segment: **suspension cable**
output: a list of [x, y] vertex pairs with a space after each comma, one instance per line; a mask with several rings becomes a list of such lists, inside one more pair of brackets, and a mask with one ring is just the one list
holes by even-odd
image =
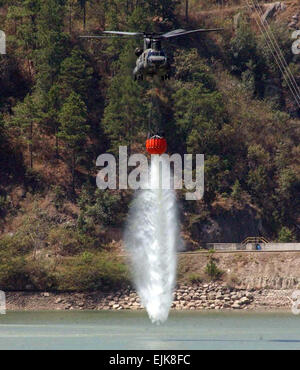
[[148, 118], [148, 135], [152, 136], [152, 122], [153, 100], [153, 95], [151, 94], [150, 106]]
[[[254, 18], [272, 54], [279, 69], [283, 76], [283, 77], [287, 84], [299, 108], [300, 108], [300, 91], [298, 86], [288, 66], [286, 61], [274, 36], [271, 30], [269, 25], [270, 32], [273, 37], [273, 40], [271, 37], [266, 26], [265, 25], [263, 20], [257, 9], [257, 4], [254, 3], [255, 0], [250, 0], [254, 7], [255, 11], [259, 18], [260, 24], [256, 18]], [[245, 0], [250, 10], [251, 6], [248, 0]], [[274, 39], [276, 43], [274, 46]], [[280, 52], [279, 55], [278, 48]], [[261, 8], [260, 9], [262, 12]]]

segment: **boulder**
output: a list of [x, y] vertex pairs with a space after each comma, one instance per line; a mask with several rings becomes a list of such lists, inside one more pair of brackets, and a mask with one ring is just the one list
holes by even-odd
[[275, 14], [278, 11], [282, 11], [286, 9], [285, 5], [280, 2], [276, 2], [268, 5], [268, 7], [266, 11], [262, 17], [263, 22], [267, 21], [268, 18], [272, 18]]
[[242, 304], [248, 304], [250, 302], [248, 298], [246, 297], [242, 297], [239, 302]]

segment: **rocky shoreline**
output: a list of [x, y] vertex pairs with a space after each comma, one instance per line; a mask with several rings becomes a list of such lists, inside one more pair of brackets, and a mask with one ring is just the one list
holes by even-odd
[[[266, 310], [281, 309], [290, 309], [291, 305], [290, 298], [293, 290], [258, 289], [260, 290], [250, 289], [251, 290], [229, 287], [224, 283], [214, 282], [205, 284], [179, 285], [174, 292], [174, 300], [171, 308], [177, 310], [233, 310], [262, 309]], [[126, 287], [117, 291], [109, 292], [71, 293], [43, 292], [6, 292], [7, 309], [12, 311], [65, 310], [137, 310], [143, 309], [140, 299], [135, 290], [130, 287]]]

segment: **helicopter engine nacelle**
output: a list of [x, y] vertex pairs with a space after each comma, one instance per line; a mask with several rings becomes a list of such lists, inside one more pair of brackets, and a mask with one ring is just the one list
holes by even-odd
[[143, 51], [141, 48], [136, 48], [135, 51], [135, 55], [138, 57], [142, 55]]

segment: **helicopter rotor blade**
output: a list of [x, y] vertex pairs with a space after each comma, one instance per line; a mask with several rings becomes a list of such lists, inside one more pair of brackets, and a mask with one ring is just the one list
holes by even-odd
[[130, 32], [114, 31], [102, 31], [103, 34], [108, 34], [120, 36], [134, 36], [132, 37], [140, 36], [144, 36], [144, 33], [138, 32]]
[[177, 35], [186, 31], [187, 30], [181, 29], [177, 29], [163, 34], [161, 36], [165, 38], [167, 38], [174, 35]]
[[131, 32], [113, 31], [103, 31], [102, 30], [101, 35], [88, 35], [80, 36], [80, 38], [100, 39], [111, 38], [124, 38], [139, 37], [143, 37], [144, 35], [144, 33], [138, 32]]
[[[92, 39], [104, 39], [119, 38], [118, 36], [112, 36], [107, 35], [103, 36], [79, 36], [79, 38]], [[123, 37], [121, 38], [130, 38], [125, 36]]]
[[186, 35], [194, 33], [202, 33], [215, 32], [222, 31], [224, 28], [218, 28], [214, 29], [203, 29], [189, 30], [189, 31], [182, 29], [177, 29], [163, 34], [159, 33], [153, 33], [147, 34], [149, 33], [135, 32], [112, 31], [102, 31], [100, 35], [90, 36], [88, 35], [84, 36], [80, 36], [80, 38], [100, 39], [111, 38], [122, 38], [141, 37], [153, 39], [163, 39], [168, 40], [168, 39]]
[[162, 35], [160, 36], [163, 38], [167, 39], [181, 36], [194, 33], [201, 33], [216, 32], [224, 30], [223, 28], [217, 28], [215, 29], [200, 29], [187, 31], [185, 30], [175, 30]]

